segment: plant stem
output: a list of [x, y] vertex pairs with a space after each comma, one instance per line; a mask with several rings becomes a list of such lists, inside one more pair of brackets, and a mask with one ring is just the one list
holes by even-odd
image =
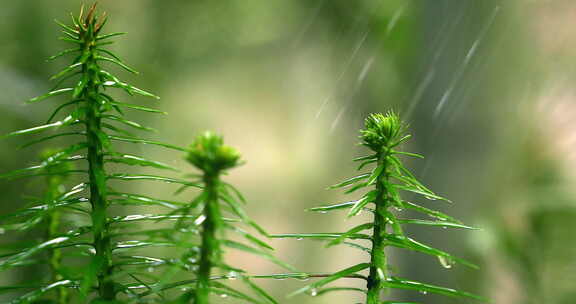
[[[85, 50], [91, 53], [82, 68], [83, 75], [88, 73], [86, 89], [84, 90], [83, 97], [87, 104], [86, 116], [85, 121], [88, 151], [90, 193], [90, 201], [92, 209], [92, 226], [94, 238], [93, 245], [96, 252], [94, 257], [98, 283], [98, 292], [101, 299], [106, 300], [115, 300], [114, 284], [111, 278], [112, 270], [112, 252], [110, 234], [107, 219], [107, 197], [106, 174], [104, 169], [103, 150], [103, 144], [100, 137], [106, 135], [102, 132], [100, 107], [97, 98], [99, 94], [99, 85], [96, 81], [97, 77], [96, 72], [92, 67], [97, 66], [96, 58], [94, 56], [94, 52], [90, 50]], [[87, 41], [87, 48], [91, 48], [95, 41]]]
[[[55, 248], [49, 251], [49, 264], [52, 275], [52, 281], [55, 282], [61, 281], [63, 277], [60, 272], [62, 259], [61, 249]], [[50, 213], [47, 220], [47, 239], [49, 240], [55, 238], [59, 233], [61, 213], [57, 208], [53, 208]], [[61, 176], [49, 176], [47, 179], [47, 189], [45, 197], [45, 202], [53, 202], [61, 193], [59, 188], [61, 185], [59, 181], [61, 180]], [[66, 287], [60, 287], [56, 289], [57, 297], [57, 304], [65, 304], [69, 303], [68, 296], [68, 291]]]
[[204, 174], [205, 190], [207, 195], [203, 212], [205, 219], [202, 225], [202, 241], [199, 265], [195, 304], [205, 304], [209, 303], [211, 273], [211, 269], [213, 265], [213, 257], [219, 253], [218, 241], [216, 237], [217, 222], [220, 218], [220, 212], [218, 202], [218, 190], [219, 178], [218, 174], [207, 172]]
[[384, 167], [377, 179], [376, 184], [376, 191], [377, 191], [375, 203], [376, 207], [374, 214], [374, 225], [372, 238], [371, 265], [367, 285], [368, 290], [366, 304], [376, 304], [380, 303], [380, 293], [383, 288], [383, 284], [386, 278], [387, 266], [387, 261], [385, 251], [384, 235], [386, 234], [386, 221], [383, 214], [385, 214], [388, 207], [387, 204], [385, 184], [387, 179], [386, 170], [386, 153], [380, 152], [378, 159], [378, 164]]

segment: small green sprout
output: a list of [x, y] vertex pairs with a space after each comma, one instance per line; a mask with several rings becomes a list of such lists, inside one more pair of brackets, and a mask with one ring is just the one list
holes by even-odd
[[380, 152], [381, 150], [397, 140], [399, 136], [405, 128], [397, 115], [393, 112], [390, 112], [385, 115], [379, 113], [370, 115], [365, 121], [365, 129], [361, 131], [361, 138], [363, 142], [362, 144], [368, 147], [375, 152]]
[[199, 169], [210, 174], [216, 174], [224, 170], [238, 166], [240, 163], [240, 155], [237, 150], [229, 146], [224, 145], [222, 136], [220, 136], [208, 131], [197, 137], [190, 147], [186, 158], [188, 161]]

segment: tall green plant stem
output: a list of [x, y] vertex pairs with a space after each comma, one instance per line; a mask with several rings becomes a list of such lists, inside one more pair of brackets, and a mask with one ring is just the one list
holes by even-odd
[[[57, 282], [63, 280], [63, 277], [60, 272], [62, 264], [62, 254], [61, 249], [56, 248], [49, 251], [49, 263], [52, 274], [52, 281]], [[49, 176], [47, 179], [47, 190], [45, 196], [45, 202], [53, 202], [63, 193], [60, 189], [61, 183], [61, 177], [57, 175], [55, 176]], [[50, 213], [47, 219], [47, 239], [54, 239], [59, 233], [61, 215], [60, 211], [55, 208]], [[69, 303], [69, 295], [66, 287], [59, 287], [56, 291], [58, 304], [65, 304]]]
[[387, 194], [384, 186], [387, 178], [386, 152], [381, 152], [378, 157], [378, 164], [384, 168], [377, 178], [376, 187], [377, 192], [375, 202], [374, 223], [372, 240], [371, 263], [367, 285], [367, 293], [366, 304], [380, 304], [380, 295], [386, 275], [388, 265], [386, 255], [384, 250], [385, 248], [384, 236], [386, 233], [386, 221], [384, 215], [387, 211]]
[[220, 212], [218, 202], [218, 193], [219, 177], [218, 173], [206, 172], [204, 176], [206, 199], [203, 214], [205, 219], [202, 225], [202, 241], [199, 265], [195, 304], [205, 304], [209, 303], [211, 269], [213, 265], [212, 256], [219, 253], [213, 251], [218, 249], [218, 241], [216, 237], [217, 221], [220, 217]]
[[[85, 122], [88, 151], [90, 194], [90, 202], [92, 209], [93, 244], [95, 251], [95, 267], [97, 275], [99, 296], [104, 300], [115, 300], [114, 284], [111, 278], [112, 270], [112, 249], [109, 228], [107, 222], [107, 212], [108, 206], [107, 199], [106, 175], [104, 167], [104, 152], [102, 140], [102, 136], [105, 136], [102, 130], [101, 113], [98, 99], [99, 93], [99, 84], [96, 67], [98, 67], [95, 50], [96, 38], [92, 31], [88, 30], [84, 42], [84, 53], [88, 56], [82, 67], [82, 77], [87, 80], [86, 87], [82, 94], [82, 98], [86, 103], [86, 111]], [[89, 29], [94, 24], [88, 24]]]

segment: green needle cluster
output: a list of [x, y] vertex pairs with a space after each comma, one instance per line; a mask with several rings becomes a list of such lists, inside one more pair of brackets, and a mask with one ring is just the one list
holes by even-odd
[[[357, 158], [359, 174], [332, 187], [345, 189], [345, 193], [361, 193], [357, 200], [309, 209], [321, 213], [347, 209], [349, 218], [363, 211], [372, 214], [371, 220], [341, 233], [306, 233], [274, 235], [278, 238], [305, 238], [326, 241], [328, 246], [345, 245], [367, 253], [370, 259], [334, 273], [319, 274], [300, 272], [265, 275], [250, 275], [245, 269], [226, 263], [225, 252], [233, 250], [256, 255], [290, 271], [295, 269], [274, 257], [272, 247], [261, 239], [270, 237], [266, 231], [246, 215], [246, 198], [233, 186], [222, 179], [228, 171], [242, 164], [240, 152], [224, 144], [222, 136], [209, 132], [199, 135], [188, 148], [141, 138], [132, 132], [153, 130], [129, 119], [124, 110], [163, 113], [159, 110], [120, 101], [109, 92], [114, 89], [130, 96], [159, 97], [124, 82], [105, 68], [110, 66], [137, 73], [106, 47], [119, 33], [103, 34], [107, 19], [105, 14], [98, 14], [94, 5], [73, 18], [71, 26], [58, 22], [65, 36], [60, 39], [73, 46], [50, 58], [71, 57], [71, 63], [51, 78], [57, 84], [47, 93], [28, 101], [34, 103], [53, 98], [61, 101], [43, 125], [13, 132], [4, 137], [43, 134], [22, 146], [27, 147], [59, 139], [69, 139], [69, 145], [44, 153], [36, 165], [2, 174], [0, 178], [11, 179], [42, 176], [48, 185], [42, 197], [35, 198], [23, 209], [0, 216], [0, 231], [18, 232], [41, 236], [16, 242], [0, 252], [0, 272], [48, 267], [50, 275], [12, 286], [1, 286], [2, 292], [13, 292], [17, 294], [10, 304], [53, 303], [129, 304], [134, 303], [207, 304], [221, 302], [215, 297], [230, 297], [247, 303], [278, 304], [276, 300], [252, 280], [270, 278], [319, 279], [291, 294], [309, 293], [314, 296], [337, 291], [358, 291], [366, 298], [365, 304], [400, 303], [391, 299], [382, 300], [385, 290], [402, 289], [482, 300], [479, 296], [454, 289], [427, 284], [395, 276], [389, 270], [393, 267], [387, 252], [391, 247], [423, 253], [437, 258], [446, 269], [458, 263], [475, 268], [471, 263], [411, 238], [403, 231], [406, 224], [471, 229], [456, 219], [422, 204], [408, 201], [401, 196], [406, 191], [434, 201], [449, 201], [428, 189], [403, 165], [401, 157], [423, 157], [417, 154], [401, 151], [399, 146], [410, 138], [402, 121], [393, 113], [369, 115], [360, 136], [362, 145], [370, 150], [369, 155]], [[125, 165], [175, 172], [181, 171], [162, 162], [116, 149], [115, 142], [157, 146], [186, 153], [185, 159], [200, 172], [180, 178], [157, 175], [124, 173]], [[197, 192], [193, 199], [181, 201], [125, 192], [122, 181], [154, 181], [179, 185], [178, 194], [191, 188]], [[328, 285], [343, 278], [365, 280], [365, 288]], [[404, 210], [431, 217], [426, 219], [406, 217]], [[243, 282], [243, 289], [238, 289], [231, 281]], [[115, 165], [115, 173], [110, 173], [110, 165]]]
[[[465, 292], [418, 282], [394, 276], [388, 271], [392, 266], [386, 253], [388, 246], [424, 253], [438, 258], [444, 267], [450, 268], [455, 262], [475, 268], [473, 264], [415, 240], [406, 235], [403, 229], [403, 225], [421, 225], [472, 229], [459, 221], [443, 213], [403, 199], [400, 192], [411, 192], [422, 196], [430, 200], [449, 201], [437, 195], [420, 183], [409, 170], [405, 168], [399, 156], [423, 157], [417, 154], [400, 151], [397, 147], [411, 136], [405, 133], [406, 127], [395, 113], [373, 114], [365, 120], [365, 127], [360, 134], [361, 144], [371, 150], [371, 154], [354, 160], [360, 162], [358, 169], [362, 171], [366, 166], [373, 166], [372, 170], [346, 180], [332, 187], [346, 189], [345, 193], [364, 192], [358, 200], [313, 208], [309, 210], [323, 213], [338, 210], [348, 210], [348, 217], [357, 216], [362, 210], [372, 214], [372, 221], [358, 225], [343, 233], [319, 233], [274, 235], [280, 238], [304, 238], [326, 240], [328, 246], [343, 244], [370, 254], [370, 260], [364, 263], [357, 264], [335, 273], [316, 277], [323, 278], [296, 291], [292, 295], [307, 292], [313, 295], [317, 295], [335, 291], [352, 290], [365, 294], [367, 304], [390, 303], [400, 303], [392, 301], [382, 301], [383, 291], [390, 289], [402, 289], [415, 290], [425, 293], [435, 293], [449, 296], [466, 297], [476, 299], [482, 299], [481, 297]], [[358, 278], [366, 281], [366, 288], [330, 287], [324, 286], [342, 278]], [[402, 216], [402, 210], [412, 210], [432, 217], [435, 220], [421, 219], [409, 219]], [[369, 248], [364, 244], [367, 240], [370, 244]], [[364, 275], [362, 271], [368, 271], [368, 275]]]
[[[198, 196], [179, 213], [183, 216], [179, 226], [181, 231], [183, 227], [199, 226], [199, 235], [195, 235], [193, 247], [185, 253], [186, 260], [191, 269], [196, 269], [196, 281], [186, 282], [192, 284], [192, 288], [180, 303], [189, 303], [204, 304], [211, 303], [210, 295], [235, 298], [251, 303], [278, 303], [274, 298], [253, 282], [245, 270], [228, 264], [223, 258], [223, 253], [228, 249], [235, 249], [260, 256], [284, 268], [292, 270], [290, 266], [276, 259], [271, 252], [273, 248], [258, 237], [249, 232], [246, 228], [251, 228], [259, 233], [263, 237], [269, 236], [261, 227], [248, 217], [243, 207], [247, 202], [239, 191], [232, 185], [223, 181], [221, 177], [226, 171], [240, 165], [240, 155], [234, 148], [224, 145], [222, 137], [211, 132], [207, 132], [197, 137], [189, 149], [186, 159], [202, 172], [191, 182], [200, 184], [202, 189]], [[253, 296], [232, 287], [221, 280], [240, 280], [248, 286], [253, 292]], [[227, 237], [227, 232], [232, 232], [240, 236], [245, 242], [234, 240]]]
[[[124, 216], [112, 216], [111, 207], [126, 206], [130, 208], [160, 206], [175, 209], [175, 203], [117, 190], [108, 184], [113, 180], [153, 180], [181, 184], [190, 184], [186, 181], [154, 175], [132, 175], [125, 173], [109, 174], [107, 167], [110, 163], [178, 171], [160, 162], [115, 150], [113, 142], [120, 141], [138, 144], [148, 144], [183, 151], [180, 147], [140, 138], [132, 132], [152, 130], [126, 118], [124, 109], [161, 113], [157, 110], [119, 101], [107, 92], [112, 89], [119, 89], [131, 96], [136, 95], [158, 98], [154, 95], [124, 82], [105, 69], [104, 65], [114, 65], [130, 72], [136, 73], [105, 47], [112, 43], [111, 38], [124, 33], [102, 34], [107, 18], [97, 13], [94, 4], [88, 11], [81, 11], [78, 17], [72, 16], [72, 25], [59, 23], [65, 36], [60, 39], [74, 46], [50, 58], [52, 60], [66, 56], [73, 57], [71, 64], [50, 79], [57, 81], [51, 92], [29, 100], [33, 103], [56, 97], [63, 101], [53, 112], [44, 125], [10, 133], [6, 137], [53, 132], [23, 145], [27, 147], [59, 138], [71, 138], [69, 146], [50, 153], [37, 165], [3, 174], [0, 177], [8, 179], [46, 175], [49, 183], [46, 197], [31, 203], [31, 207], [3, 216], [0, 228], [6, 230], [32, 231], [42, 221], [49, 222], [49, 231], [43, 241], [36, 243], [25, 242], [16, 251], [5, 254], [0, 263], [0, 271], [43, 264], [45, 260], [36, 256], [42, 253], [47, 253], [48, 262], [55, 274], [49, 282], [43, 279], [13, 289], [30, 290], [12, 302], [17, 303], [31, 303], [54, 290], [58, 290], [57, 303], [92, 300], [96, 303], [116, 303], [122, 298], [135, 296], [134, 286], [143, 284], [138, 271], [145, 267], [162, 267], [159, 263], [149, 264], [152, 258], [129, 252], [165, 244], [166, 237], [143, 231], [139, 237], [147, 239], [124, 239], [142, 221], [148, 221], [152, 218], [163, 219], [161, 214], [151, 215], [131, 214]], [[76, 184], [67, 186], [63, 179], [64, 175]], [[76, 220], [63, 222], [64, 218], [75, 218]], [[157, 282], [153, 277], [146, 284]]]

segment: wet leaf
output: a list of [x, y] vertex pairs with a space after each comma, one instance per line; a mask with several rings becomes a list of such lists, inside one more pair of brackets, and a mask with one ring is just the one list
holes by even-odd
[[354, 205], [349, 212], [347, 216], [350, 217], [358, 215], [361, 210], [369, 203], [371, 203], [374, 201], [377, 192], [374, 189], [363, 196], [360, 200], [356, 201]]
[[63, 123], [60, 121], [52, 123], [27, 129], [12, 132], [2, 137], [18, 136], [20, 135], [36, 133], [44, 131], [48, 129], [55, 128], [61, 126]]
[[455, 289], [448, 288], [427, 284], [414, 281], [407, 280], [395, 277], [393, 277], [384, 282], [384, 285], [390, 288], [395, 288], [411, 290], [416, 290], [422, 292], [428, 292], [448, 296], [469, 298], [481, 301], [486, 301], [486, 299], [480, 296], [472, 294], [467, 292], [459, 291]]
[[362, 174], [348, 179], [340, 183], [329, 187], [331, 189], [339, 188], [348, 186], [362, 180], [369, 178], [372, 175], [369, 173], [365, 173], [367, 174]]
[[351, 202], [346, 202], [337, 204], [324, 206], [314, 207], [306, 210], [309, 210], [307, 211], [321, 212], [325, 212], [335, 210], [346, 209], [350, 208], [355, 205], [357, 201], [349, 201]]
[[421, 190], [414, 187], [401, 185], [393, 185], [394, 187], [402, 190], [411, 192], [422, 195], [429, 199], [434, 200], [440, 200], [448, 202], [452, 202], [451, 201], [443, 197], [437, 195], [433, 193]]
[[479, 267], [463, 259], [455, 257], [443, 251], [424, 244], [414, 240], [408, 237], [403, 236], [391, 235], [389, 234], [385, 236], [387, 244], [400, 248], [403, 248], [416, 251], [434, 256], [444, 257], [452, 261], [456, 262], [474, 269], [478, 269]]
[[135, 70], [131, 68], [122, 62], [114, 58], [112, 58], [101, 56], [96, 56], [97, 61], [98, 60], [110, 62], [115, 64], [134, 74], [138, 74], [139, 73]]
[[326, 246], [327, 247], [337, 245], [341, 243], [350, 236], [354, 235], [361, 231], [370, 229], [374, 227], [374, 223], [365, 223], [360, 225], [359, 225], [352, 228], [338, 237], [329, 242]]
[[151, 160], [138, 156], [129, 154], [119, 153], [107, 153], [111, 157], [105, 159], [105, 162], [121, 163], [134, 166], [135, 165], [147, 167], [152, 167], [160, 169], [164, 169], [173, 171], [178, 172], [179, 170], [169, 165], [165, 164], [161, 162]]
[[131, 104], [114, 101], [112, 104], [117, 106], [122, 107], [138, 110], [146, 112], [163, 114], [167, 114], [167, 113], [156, 109], [140, 106]]
[[475, 230], [479, 230], [479, 228], [468, 226], [461, 224], [448, 221], [431, 221], [427, 220], [411, 219], [401, 219], [397, 221], [403, 224], [410, 224], [423, 225], [434, 226], [447, 227], [458, 228]]
[[80, 103], [83, 100], [77, 99], [74, 100], [66, 103], [65, 103], [57, 107], [53, 112], [49, 118], [46, 123], [50, 123], [55, 117], [59, 112], [59, 111], [68, 106]]
[[320, 296], [331, 292], [346, 291], [354, 291], [362, 293], [366, 293], [366, 289], [347, 287], [332, 287], [330, 288], [324, 288], [317, 291], [316, 296]]
[[[78, 63], [73, 64], [64, 69], [51, 77], [50, 80], [54, 80], [66, 75], [67, 74], [79, 67], [82, 66], [83, 63], [82, 62], [78, 62]], [[34, 101], [30, 100], [30, 102], [36, 102]]]
[[102, 40], [110, 38], [117, 36], [128, 34], [125, 32], [114, 32], [116, 33], [111, 33], [103, 35], [98, 36], [96, 39], [97, 40]]
[[51, 61], [63, 56], [65, 56], [65, 55], [81, 51], [81, 48], [70, 48], [72, 49], [67, 49], [63, 51], [59, 52], [59, 53], [48, 58], [47, 61]]
[[421, 213], [427, 214], [433, 217], [446, 221], [450, 221], [452, 222], [461, 224], [462, 223], [458, 220], [446, 214], [439, 211], [434, 210], [406, 201], [399, 201], [395, 202], [398, 203], [401, 208], [411, 209], [417, 211]]
[[129, 137], [121, 136], [109, 135], [108, 137], [113, 140], [128, 142], [133, 143], [137, 143], [155, 145], [180, 151], [187, 151], [187, 149], [177, 146], [160, 142], [142, 139], [141, 138]]
[[[285, 238], [304, 239], [318, 239], [322, 240], [338, 238], [343, 234], [341, 233], [292, 233], [290, 234], [273, 234], [269, 236], [272, 238], [276, 238], [281, 239]], [[371, 236], [364, 234], [353, 234], [348, 236], [349, 239], [358, 239], [371, 240]]]
[[56, 288], [65, 286], [69, 286], [73, 284], [73, 282], [69, 280], [63, 280], [54, 282], [41, 288], [35, 290], [17, 298], [11, 301], [10, 304], [25, 304], [32, 303], [46, 293]]
[[351, 267], [344, 269], [318, 281], [302, 288], [297, 290], [289, 295], [289, 297], [295, 296], [295, 295], [307, 292], [313, 289], [317, 289], [327, 284], [352, 274], [356, 274], [357, 272], [361, 271], [370, 267], [370, 263], [362, 263]]
[[127, 193], [115, 192], [110, 192], [109, 196], [120, 197], [112, 200], [121, 204], [149, 205], [153, 205], [160, 206], [172, 209], [177, 209], [186, 204], [186, 203], [160, 199], [154, 198], [147, 196]]

